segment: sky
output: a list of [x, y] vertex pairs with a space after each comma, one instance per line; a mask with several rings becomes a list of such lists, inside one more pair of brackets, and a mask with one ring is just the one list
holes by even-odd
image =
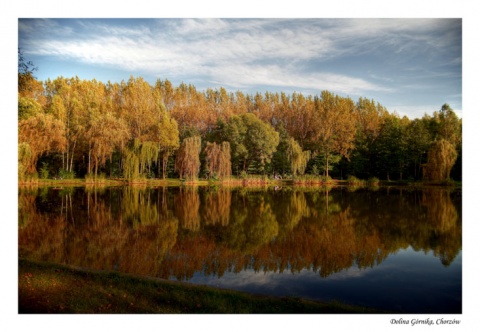
[[77, 76], [82, 79], [117, 82], [140, 76], [153, 85], [157, 79], [168, 79], [176, 86], [182, 82], [193, 85], [199, 90], [223, 87], [232, 92], [239, 91], [250, 94], [270, 92], [301, 93], [307, 95], [317, 95], [326, 90], [357, 100], [361, 97], [375, 100], [391, 111], [412, 119], [421, 117], [426, 113], [430, 115], [447, 102], [462, 118], [462, 18], [439, 19], [435, 18], [361, 18], [351, 19], [329, 18], [230, 18], [96, 19], [87, 18], [69, 19], [18, 19], [18, 45], [27, 61], [32, 61], [37, 68], [35, 76], [40, 80]]

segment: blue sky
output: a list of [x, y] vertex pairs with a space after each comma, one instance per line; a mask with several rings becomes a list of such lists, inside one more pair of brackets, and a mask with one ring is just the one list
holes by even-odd
[[242, 91], [246, 93], [282, 92], [318, 95], [321, 90], [328, 90], [343, 96], [349, 96], [355, 100], [362, 97], [376, 100], [393, 112], [413, 118], [433, 113], [446, 102], [462, 117], [462, 20], [424, 18], [390, 19], [304, 19], [222, 19], [216, 18], [186, 19], [18, 19], [18, 44], [27, 60], [31, 61], [38, 67], [37, 78], [43, 80], [60, 76], [116, 82], [127, 80], [131, 75], [143, 77], [152, 84], [158, 79], [169, 79], [175, 86], [182, 82], [195, 85], [198, 90], [223, 87], [230, 91]]

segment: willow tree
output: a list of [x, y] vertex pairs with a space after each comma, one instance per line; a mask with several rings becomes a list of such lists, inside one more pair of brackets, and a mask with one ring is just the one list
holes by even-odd
[[321, 98], [315, 97], [315, 131], [313, 137], [314, 144], [317, 148], [325, 157], [325, 170], [326, 176], [328, 176], [329, 166], [329, 162], [331, 155], [335, 153], [345, 157], [349, 157], [349, 152], [353, 149], [356, 130], [355, 125], [355, 118], [354, 113], [355, 107], [353, 101], [349, 98], [344, 98], [327, 91], [321, 91]]
[[[159, 143], [159, 158], [161, 161], [162, 178], [165, 179], [167, 165], [170, 157], [179, 147], [180, 145], [178, 125], [175, 119], [173, 119], [167, 111], [163, 102], [158, 102], [157, 106], [159, 114], [159, 119], [158, 123], [156, 127], [156, 131], [154, 141]], [[160, 166], [159, 171], [160, 173]]]
[[310, 159], [311, 155], [310, 151], [303, 151], [300, 145], [296, 142], [294, 138], [290, 138], [287, 142], [287, 147], [286, 152], [287, 158], [290, 163], [291, 169], [294, 176], [299, 175], [297, 174], [304, 175], [307, 164]]
[[198, 136], [192, 136], [194, 137], [189, 137], [184, 140], [178, 152], [175, 162], [175, 169], [179, 174], [180, 178], [184, 177], [188, 179], [193, 180], [197, 177], [200, 169], [200, 160], [199, 156], [201, 149], [201, 138]]
[[462, 122], [448, 104], [443, 104], [439, 112], [434, 112], [433, 119], [436, 129], [437, 133], [437, 137], [442, 138], [453, 144], [455, 146], [461, 143], [462, 137]]
[[46, 153], [55, 152], [63, 152], [66, 146], [63, 123], [55, 118], [50, 114], [39, 113], [19, 122], [18, 126], [19, 136], [18, 134], [19, 152], [19, 170], [21, 175], [33, 174], [36, 170], [36, 165], [39, 157]]
[[428, 152], [427, 163], [425, 167], [425, 177], [427, 180], [438, 181], [450, 180], [450, 174], [451, 170], [455, 163], [457, 157], [457, 153], [454, 145], [445, 139], [442, 138], [434, 142], [434, 143]]
[[230, 177], [231, 173], [231, 163], [230, 159], [231, 157], [230, 146], [229, 142], [222, 142], [221, 144], [213, 143], [208, 142], [204, 150], [206, 157], [205, 156], [206, 166], [210, 176], [217, 176], [220, 178], [226, 178]]
[[159, 147], [157, 143], [149, 141], [142, 142], [138, 139], [132, 139], [124, 150], [123, 166], [125, 179], [131, 181], [150, 175], [150, 166], [157, 160], [159, 152]]

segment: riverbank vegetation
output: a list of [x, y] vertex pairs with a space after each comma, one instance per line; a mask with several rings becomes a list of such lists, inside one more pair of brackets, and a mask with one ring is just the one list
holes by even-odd
[[253, 295], [236, 291], [225, 290], [212, 287], [191, 285], [179, 282], [173, 282], [160, 279], [137, 277], [131, 275], [112, 272], [103, 272], [72, 268], [58, 264], [42, 263], [26, 260], [20, 260], [18, 273], [19, 291], [19, 313], [95, 313], [108, 314], [131, 313], [164, 313], [168, 314], [183, 313], [343, 313], [381, 313], [373, 309], [351, 306], [336, 302], [324, 303], [294, 298], [279, 298]]
[[198, 179], [223, 180], [233, 175], [238, 178], [249, 179], [253, 176], [302, 182], [348, 178], [411, 181], [425, 180], [440, 183], [453, 180], [461, 181], [462, 155], [462, 122], [447, 103], [432, 114], [413, 120], [388, 111], [385, 107], [371, 99], [360, 98], [356, 101], [324, 90], [317, 95], [270, 93], [249, 95], [240, 91], [230, 92], [223, 88], [199, 91], [192, 85], [183, 83], [175, 87], [168, 79], [157, 80], [153, 86], [140, 77], [116, 83], [60, 77], [42, 82], [35, 79], [33, 65], [26, 62], [19, 51], [18, 122], [18, 174], [20, 183], [34, 183], [42, 179], [57, 180], [84, 178], [90, 183], [101, 183], [113, 178], [133, 183], [154, 179], [179, 178], [190, 183]]

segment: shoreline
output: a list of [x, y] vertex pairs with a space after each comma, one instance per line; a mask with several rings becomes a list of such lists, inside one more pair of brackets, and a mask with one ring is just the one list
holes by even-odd
[[356, 314], [360, 313], [367, 314], [389, 313], [376, 309], [349, 305], [338, 302], [324, 302], [301, 299], [296, 297], [278, 297], [250, 294], [244, 292], [199, 285], [194, 285], [179, 281], [174, 281], [142, 276], [138, 276], [117, 272], [88, 270], [59, 264], [40, 262], [19, 258], [18, 263], [18, 310], [19, 314], [38, 313], [119, 314], [124, 313], [183, 314], [264, 314], [268, 313], [281, 314], [304, 314], [308, 313], [327, 314]]
[[349, 183], [348, 180], [328, 180], [330, 181], [314, 180], [290, 179], [280, 180], [253, 178], [249, 179], [233, 178], [226, 180], [209, 180], [201, 179], [193, 181], [188, 181], [170, 178], [164, 179], [149, 179], [134, 181], [128, 181], [121, 179], [107, 179], [94, 182], [85, 179], [77, 178], [64, 180], [48, 179], [46, 180], [42, 179], [18, 182], [18, 187], [32, 187], [77, 186], [107, 187], [114, 186], [157, 186], [161, 187], [168, 186], [230, 186], [234, 187], [265, 186], [281, 186], [304, 187], [337, 187], [368, 188], [391, 187], [408, 187], [415, 188], [436, 187], [457, 189], [462, 187], [462, 182], [457, 181], [445, 182], [419, 181], [393, 181], [381, 180], [374, 184], [370, 184], [366, 181], [360, 180], [364, 183]]

